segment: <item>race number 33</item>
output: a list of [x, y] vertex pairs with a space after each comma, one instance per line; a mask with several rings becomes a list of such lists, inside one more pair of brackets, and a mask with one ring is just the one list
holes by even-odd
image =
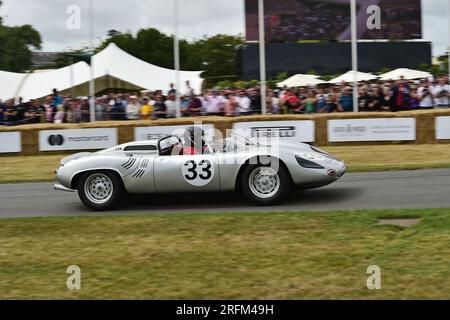
[[212, 179], [214, 175], [214, 167], [209, 160], [201, 160], [197, 161], [193, 160], [188, 160], [190, 161], [185, 162], [182, 169], [183, 176], [188, 183], [195, 186], [203, 186], [208, 184]]

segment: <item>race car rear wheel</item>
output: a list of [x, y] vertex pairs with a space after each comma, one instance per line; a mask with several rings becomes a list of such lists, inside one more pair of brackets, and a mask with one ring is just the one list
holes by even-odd
[[113, 209], [123, 193], [122, 183], [115, 173], [105, 171], [100, 171], [96, 172], [91, 172], [83, 174], [79, 180], [78, 191], [79, 196], [84, 205], [90, 209], [98, 211]]
[[259, 165], [250, 165], [245, 168], [242, 176], [241, 185], [241, 189], [249, 200], [258, 205], [272, 205], [281, 202], [288, 193], [289, 193], [290, 183], [289, 175], [284, 167], [281, 166], [276, 169], [269, 166]]

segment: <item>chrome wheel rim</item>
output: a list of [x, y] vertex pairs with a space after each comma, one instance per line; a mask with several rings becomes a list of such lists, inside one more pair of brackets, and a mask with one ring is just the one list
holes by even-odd
[[84, 185], [84, 190], [87, 197], [90, 201], [96, 204], [103, 204], [110, 200], [112, 196], [113, 192], [113, 184], [111, 180], [107, 175], [100, 173], [96, 173], [89, 176], [86, 181]]
[[270, 198], [274, 196], [279, 190], [280, 186], [280, 180], [277, 171], [269, 167], [259, 167], [252, 172], [249, 177], [249, 187], [253, 194], [260, 198]]

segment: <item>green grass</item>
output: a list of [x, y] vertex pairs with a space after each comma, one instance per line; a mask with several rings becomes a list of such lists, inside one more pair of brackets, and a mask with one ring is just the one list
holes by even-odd
[[0, 158], [0, 183], [34, 182], [45, 181], [52, 181], [56, 178], [54, 172], [59, 166], [61, 159], [68, 155], [43, 155], [41, 156], [24, 156], [4, 157]]
[[[347, 163], [350, 172], [402, 170], [424, 169], [433, 168], [450, 168], [450, 144], [432, 144], [428, 145], [390, 145], [368, 146], [349, 146], [329, 147], [323, 148], [342, 159]], [[42, 155], [40, 156], [4, 157], [0, 158], [1, 163], [0, 170], [0, 183], [30, 182], [41, 181], [54, 181], [54, 170], [58, 168], [60, 160], [67, 155]]]
[[[164, 215], [18, 219], [0, 220], [0, 299], [48, 299], [52, 298], [75, 299], [320, 299], [450, 299], [450, 209], [431, 209], [427, 210], [370, 210], [314, 213], [310, 212], [290, 213]], [[69, 292], [66, 287], [66, 268], [70, 265], [81, 266], [82, 290]], [[379, 265], [382, 273], [382, 290], [368, 290], [366, 286], [366, 270], [369, 265]], [[422, 218], [420, 223], [409, 228], [377, 225], [377, 219], [396, 217]]]
[[382, 171], [403, 170], [428, 169], [437, 168], [450, 168], [450, 144], [425, 144], [423, 145], [389, 145], [326, 147], [325, 149], [343, 160], [347, 163], [350, 172]]

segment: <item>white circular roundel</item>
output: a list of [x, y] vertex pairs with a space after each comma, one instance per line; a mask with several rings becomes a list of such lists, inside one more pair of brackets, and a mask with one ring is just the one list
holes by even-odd
[[183, 164], [182, 171], [183, 176], [186, 181], [190, 184], [194, 186], [204, 186], [211, 182], [214, 176], [214, 167], [210, 160], [188, 160]]

